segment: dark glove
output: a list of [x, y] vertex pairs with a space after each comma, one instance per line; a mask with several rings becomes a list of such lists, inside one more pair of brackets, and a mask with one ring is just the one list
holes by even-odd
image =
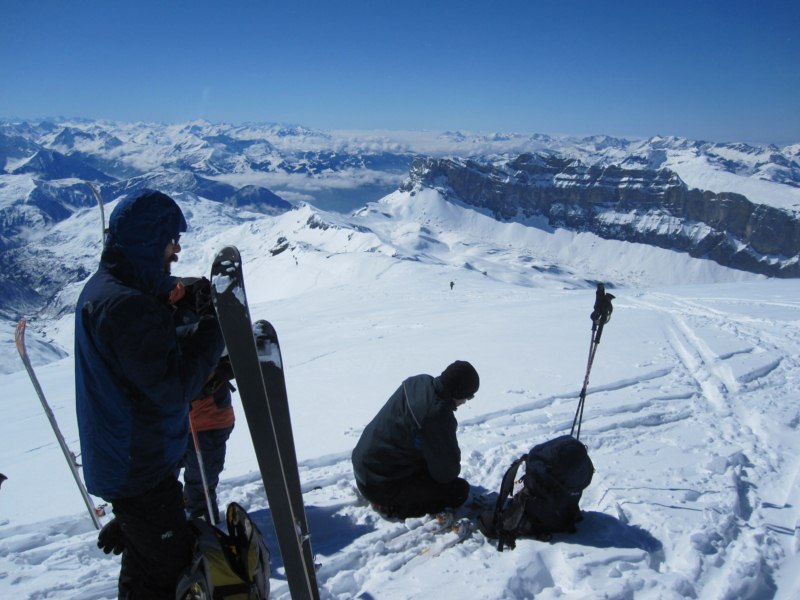
[[223, 381], [229, 381], [234, 379], [234, 374], [229, 356], [227, 354], [221, 357], [215, 372], [215, 377]]
[[114, 518], [101, 529], [98, 536], [97, 546], [107, 554], [113, 553], [117, 555], [121, 554], [125, 548], [125, 538], [120, 525], [118, 521]]
[[220, 389], [224, 386], [230, 389], [235, 389], [228, 383], [234, 378], [234, 374], [232, 368], [229, 357], [225, 355], [220, 360], [214, 372], [205, 385], [201, 393], [201, 398], [216, 394]]
[[613, 309], [612, 301], [616, 297], [610, 293], [606, 293], [604, 284], [599, 283], [597, 287], [594, 309], [590, 317], [593, 323], [600, 324], [600, 323], [605, 324], [610, 320]]
[[181, 279], [185, 292], [185, 296], [176, 304], [180, 307], [185, 307], [201, 317], [214, 314], [214, 310], [211, 295], [211, 285], [209, 280], [205, 277], [187, 277]]

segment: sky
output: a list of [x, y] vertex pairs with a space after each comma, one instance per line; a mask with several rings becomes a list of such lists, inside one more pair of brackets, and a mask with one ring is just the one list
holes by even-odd
[[273, 0], [115, 1], [3, 0], [0, 4], [0, 119], [34, 119], [59, 116], [128, 121], [184, 122], [196, 119], [233, 123], [252, 121], [296, 124], [323, 130], [441, 130], [627, 136], [674, 135], [704, 140], [785, 143], [800, 142], [800, 4], [796, 0], [632, 2], [513, 0], [476, 1]]

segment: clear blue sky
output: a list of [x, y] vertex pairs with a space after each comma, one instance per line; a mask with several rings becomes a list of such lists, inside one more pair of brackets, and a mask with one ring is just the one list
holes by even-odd
[[416, 129], [646, 136], [661, 134], [717, 141], [800, 142], [800, 0], [640, 0], [636, 1], [592, 0], [451, 0], [216, 0], [1, 0], [0, 5], [0, 118], [80, 117], [132, 121], [181, 122], [201, 118], [214, 122], [266, 121], [298, 124], [321, 129]]

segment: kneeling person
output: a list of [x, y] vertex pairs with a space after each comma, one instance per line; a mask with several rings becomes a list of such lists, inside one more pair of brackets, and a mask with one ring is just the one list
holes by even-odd
[[418, 375], [405, 380], [365, 429], [352, 455], [354, 474], [358, 488], [376, 509], [388, 516], [404, 518], [440, 512], [446, 508], [454, 508], [464, 503], [469, 495], [469, 483], [459, 476], [461, 454], [456, 435], [457, 425], [454, 411], [474, 396], [479, 387], [479, 375], [471, 364], [464, 361], [455, 361], [440, 376]]

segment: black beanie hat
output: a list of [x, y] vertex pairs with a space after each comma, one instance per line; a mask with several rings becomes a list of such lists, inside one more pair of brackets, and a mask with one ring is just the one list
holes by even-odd
[[452, 363], [440, 374], [440, 379], [443, 385], [452, 398], [456, 400], [460, 400], [469, 398], [475, 394], [479, 388], [479, 377], [477, 372], [469, 362], [459, 360]]

